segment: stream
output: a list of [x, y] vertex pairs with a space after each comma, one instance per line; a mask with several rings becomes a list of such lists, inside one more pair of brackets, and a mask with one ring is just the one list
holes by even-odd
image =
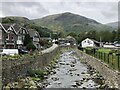
[[99, 88], [104, 85], [105, 88], [105, 84], [103, 84], [103, 80], [104, 81], [102, 76], [98, 75], [98, 73], [97, 73], [93, 70], [89, 68], [86, 64], [82, 63], [81, 63], [80, 59], [76, 57], [75, 51], [67, 51], [63, 53], [59, 56], [61, 57], [57, 60], [56, 68], [52, 70], [51, 74], [50, 74], [46, 80], [46, 82], [49, 84], [44, 88], [85, 88], [83, 89], [88, 88]]

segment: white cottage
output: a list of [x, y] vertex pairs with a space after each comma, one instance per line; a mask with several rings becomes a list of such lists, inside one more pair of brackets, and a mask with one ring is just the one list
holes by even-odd
[[100, 42], [97, 41], [92, 39], [87, 38], [81, 42], [81, 44], [83, 48], [88, 47], [99, 47], [100, 46]]

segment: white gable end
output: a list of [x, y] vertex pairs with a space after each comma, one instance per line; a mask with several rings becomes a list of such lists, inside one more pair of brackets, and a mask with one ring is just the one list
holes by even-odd
[[94, 42], [90, 39], [86, 38], [88, 39], [83, 40], [81, 43], [82, 47], [94, 47], [95, 46]]

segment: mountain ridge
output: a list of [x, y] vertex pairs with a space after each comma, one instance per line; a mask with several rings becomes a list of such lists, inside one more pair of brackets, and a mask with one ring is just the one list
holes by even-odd
[[6, 22], [16, 22], [20, 24], [24, 24], [23, 25], [26, 23], [28, 24], [33, 23], [38, 26], [40, 26], [45, 27], [53, 31], [58, 32], [68, 33], [73, 32], [77, 33], [77, 34], [81, 32], [93, 30], [99, 31], [104, 30], [113, 30], [115, 29], [110, 26], [105, 25], [100, 23], [95, 20], [89, 18], [76, 14], [68, 12], [64, 12], [66, 13], [55, 14], [46, 16], [42, 18], [34, 19], [31, 20], [25, 17], [13, 16], [6, 17], [2, 18], [3, 20], [1, 21]]
[[79, 14], [75, 14], [68, 12], [64, 13], [63, 13], [51, 15], [41, 18], [32, 20], [33, 22], [39, 25], [41, 25], [53, 30], [54, 31], [60, 31], [69, 32], [73, 32], [77, 33], [82, 31], [97, 30], [112, 30], [114, 29], [110, 27], [102, 24], [98, 22], [95, 20], [82, 16], [78, 15]]

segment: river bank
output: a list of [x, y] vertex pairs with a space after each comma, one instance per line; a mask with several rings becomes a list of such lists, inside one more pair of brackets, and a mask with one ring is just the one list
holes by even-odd
[[[28, 75], [25, 79], [21, 79], [15, 82], [11, 83], [10, 83], [4, 87], [4, 89], [7, 88], [38, 88], [36, 89], [43, 88], [85, 88], [99, 88], [103, 89], [108, 88], [110, 87], [106, 84], [105, 85], [105, 80], [96, 70], [92, 68], [88, 65], [85, 64], [87, 63], [82, 63], [79, 58], [78, 59], [74, 50], [69, 50], [67, 51], [63, 50], [62, 53], [52, 60], [50, 64], [44, 68], [42, 78], [44, 79], [42, 79], [35, 74], [37, 76], [31, 77]], [[38, 76], [40, 76], [39, 74]]]

